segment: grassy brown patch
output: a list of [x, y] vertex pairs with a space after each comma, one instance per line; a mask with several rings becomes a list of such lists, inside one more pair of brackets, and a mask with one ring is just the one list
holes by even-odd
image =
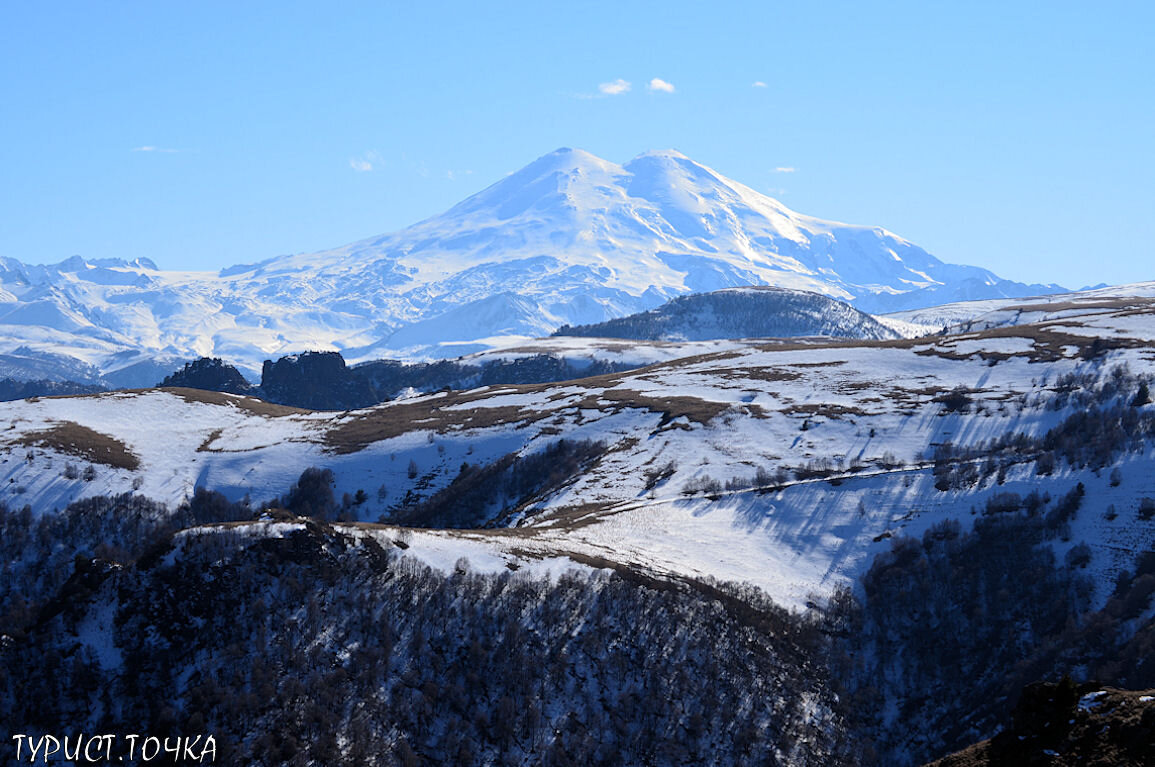
[[788, 366], [796, 368], [824, 368], [839, 367], [848, 363], [844, 360], [835, 360], [831, 361], [796, 363], [792, 363]]
[[214, 441], [222, 435], [222, 429], [213, 429], [210, 433], [197, 448], [197, 452], [220, 452], [214, 450], [211, 446]]
[[736, 376], [738, 378], [768, 382], [784, 382], [797, 380], [801, 377], [800, 373], [784, 370], [780, 368], [766, 367], [749, 367], [735, 370]]
[[1008, 312], [1012, 311], [1026, 313], [1038, 312], [1042, 313], [1078, 310], [1084, 311], [1105, 310], [1129, 310], [1149, 308], [1155, 305], [1155, 299], [1143, 297], [1121, 297], [1113, 298], [1058, 301], [1051, 303], [1024, 304], [1004, 307], [1002, 311]]
[[689, 420], [704, 425], [729, 407], [730, 403], [709, 401], [687, 396], [668, 396], [654, 395], [628, 389], [613, 389], [601, 393], [600, 397], [625, 406], [646, 409], [661, 415], [663, 425], [684, 416]]
[[271, 403], [257, 398], [189, 388], [173, 387], [159, 390], [178, 396], [186, 402], [211, 404], [221, 406], [229, 406], [256, 415], [276, 417], [309, 413], [314, 411]]
[[480, 429], [503, 424], [530, 424], [553, 415], [551, 411], [529, 409], [518, 406], [464, 407], [459, 406], [473, 400], [465, 397], [441, 398], [394, 404], [358, 412], [339, 421], [325, 433], [325, 445], [338, 455], [356, 452], [373, 443], [401, 435], [411, 431], [425, 429], [440, 433], [461, 429]]
[[834, 420], [839, 419], [844, 416], [867, 416], [872, 414], [857, 407], [847, 406], [831, 403], [806, 403], [802, 404], [794, 404], [781, 412], [787, 415], [799, 415], [823, 417]]
[[[1075, 319], [1061, 319], [1028, 325], [1000, 327], [945, 337], [937, 345], [914, 351], [921, 356], [936, 356], [947, 359], [962, 361], [977, 357], [987, 361], [1001, 362], [1013, 357], [1025, 357], [1032, 363], [1048, 363], [1075, 356], [1090, 359], [1112, 350], [1150, 347], [1153, 343], [1144, 339], [1124, 337], [1107, 338], [1090, 332], [1086, 335], [1069, 332], [1064, 329], [1083, 326]], [[1032, 349], [1014, 353], [980, 350], [959, 353], [951, 344], [962, 341], [981, 341], [1004, 338], [1020, 338], [1032, 341]], [[1067, 352], [1068, 347], [1075, 350], [1073, 354]]]
[[113, 437], [100, 433], [72, 421], [61, 421], [53, 424], [48, 428], [23, 435], [14, 443], [30, 447], [41, 447], [82, 458], [92, 463], [98, 463], [122, 469], [135, 470], [139, 468], [140, 462], [138, 457], [128, 449], [126, 445]]

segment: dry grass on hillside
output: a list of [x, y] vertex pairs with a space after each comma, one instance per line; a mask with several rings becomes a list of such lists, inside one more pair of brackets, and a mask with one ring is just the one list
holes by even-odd
[[41, 447], [82, 458], [91, 462], [131, 470], [139, 469], [140, 459], [128, 449], [126, 445], [113, 437], [95, 431], [72, 421], [60, 421], [45, 429], [27, 433], [16, 439], [15, 444], [31, 447]]

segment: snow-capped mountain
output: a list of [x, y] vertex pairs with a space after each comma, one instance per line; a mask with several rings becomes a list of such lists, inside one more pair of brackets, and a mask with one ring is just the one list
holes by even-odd
[[320, 253], [285, 256], [211, 273], [162, 271], [146, 260], [88, 262], [76, 257], [52, 266], [29, 266], [12, 259], [0, 260], [0, 353], [19, 347], [70, 355], [108, 372], [114, 353], [144, 352], [153, 357], [222, 356], [254, 371], [268, 357], [308, 349], [341, 350], [351, 361], [383, 356], [455, 356], [521, 338], [545, 335], [562, 325], [590, 324], [650, 309], [677, 295], [750, 285], [769, 285], [812, 291], [851, 302], [867, 312], [909, 309], [952, 301], [1056, 292], [1058, 286], [1028, 285], [1002, 280], [985, 269], [945, 264], [913, 244], [881, 228], [839, 224], [795, 213], [777, 202], [674, 151], [646, 153], [621, 166], [579, 150], [561, 149], [545, 156], [437, 216], [396, 232]]

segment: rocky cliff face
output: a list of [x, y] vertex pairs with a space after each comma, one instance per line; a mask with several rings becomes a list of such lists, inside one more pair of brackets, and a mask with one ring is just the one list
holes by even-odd
[[992, 767], [996, 765], [1020, 765], [1024, 767], [1055, 767], [1097, 765], [1117, 767], [1140, 767], [1155, 764], [1155, 690], [1129, 691], [1088, 683], [1077, 685], [1069, 679], [1057, 684], [1039, 683], [1026, 686], [1013, 713], [1009, 727], [995, 737], [932, 763], [931, 767]]
[[312, 409], [354, 409], [375, 404], [380, 400], [369, 382], [347, 367], [341, 355], [336, 352], [310, 352], [282, 357], [275, 362], [265, 361], [262, 371], [261, 393], [264, 399], [277, 403]]
[[255, 388], [240, 373], [236, 368], [219, 358], [201, 358], [185, 364], [181, 369], [166, 377], [158, 386], [163, 387], [181, 387], [239, 394], [248, 394]]

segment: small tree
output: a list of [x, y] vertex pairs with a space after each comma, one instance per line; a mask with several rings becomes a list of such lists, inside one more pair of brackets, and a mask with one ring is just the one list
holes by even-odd
[[970, 392], [966, 387], [958, 386], [948, 393], [934, 399], [943, 405], [944, 411], [949, 413], [958, 412], [968, 412], [971, 402]]
[[1136, 407], [1145, 405], [1151, 402], [1148, 383], [1144, 380], [1140, 384], [1136, 395], [1131, 404]]
[[1092, 558], [1092, 551], [1089, 545], [1085, 543], [1079, 543], [1071, 548], [1067, 553], [1065, 558], [1066, 564], [1069, 568], [1086, 568]]
[[299, 516], [314, 516], [328, 518], [336, 508], [336, 504], [333, 492], [334, 476], [332, 470], [310, 467], [303, 471], [297, 482], [290, 491], [285, 504], [288, 509]]
[[409, 479], [416, 479], [418, 472], [418, 467], [415, 460], [411, 459], [408, 464], [407, 475]]
[[1141, 499], [1139, 506], [1138, 513], [1139, 518], [1143, 520], [1149, 520], [1155, 517], [1155, 500], [1149, 497], [1145, 497]]

